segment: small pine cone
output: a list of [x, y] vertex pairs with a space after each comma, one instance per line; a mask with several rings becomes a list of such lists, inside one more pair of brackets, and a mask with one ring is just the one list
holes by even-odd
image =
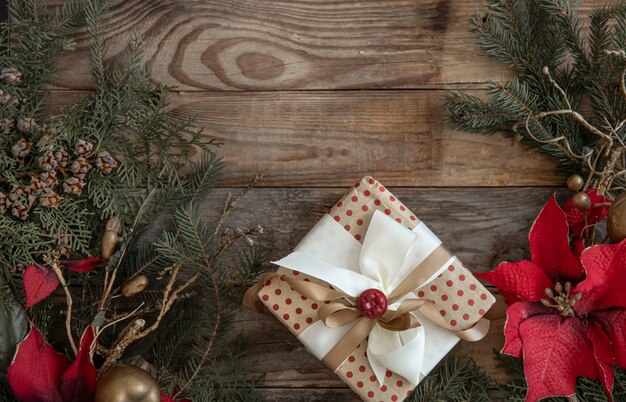
[[86, 155], [92, 152], [93, 148], [93, 143], [91, 143], [81, 139], [76, 142], [75, 147], [75, 151], [77, 155]]
[[59, 163], [55, 157], [51, 152], [40, 157], [38, 160], [40, 168], [45, 171], [51, 171], [56, 170], [59, 165]]
[[29, 206], [26, 204], [22, 202], [18, 202], [13, 204], [12, 209], [12, 215], [17, 218], [21, 220], [24, 220], [28, 218], [29, 214]]
[[25, 139], [20, 139], [11, 149], [13, 156], [17, 158], [23, 158], [27, 156], [30, 152], [32, 145], [33, 144]]
[[10, 102], [11, 100], [11, 96], [0, 89], [0, 105], [4, 105]]
[[4, 193], [0, 192], [0, 214], [2, 214], [6, 213], [7, 210], [10, 204], [10, 203], [7, 196]]
[[91, 166], [84, 157], [79, 157], [72, 163], [70, 167], [70, 171], [76, 176], [82, 179], [84, 179], [85, 176], [91, 168]]
[[40, 204], [45, 207], [57, 208], [61, 198], [58, 193], [49, 188], [45, 188], [42, 193], [39, 199]]
[[54, 157], [56, 160], [59, 167], [60, 165], [63, 169], [64, 168], [68, 165], [69, 161], [69, 154], [64, 150], [61, 149], [54, 152]]
[[13, 84], [14, 83], [19, 83], [21, 79], [21, 73], [15, 68], [11, 67], [7, 67], [0, 70], [0, 80]]
[[77, 177], [71, 177], [66, 179], [63, 185], [64, 192], [75, 195], [80, 196], [85, 185], [85, 182], [81, 178]]
[[26, 193], [27, 188], [25, 190], [24, 186], [18, 185], [13, 185], [11, 191], [8, 196], [8, 201], [12, 204], [19, 202], [21, 198], [23, 198]]
[[67, 243], [60, 242], [55, 245], [56, 250], [61, 256], [65, 257], [69, 257], [72, 251], [71, 245]]
[[40, 174], [39, 180], [45, 184], [45, 186], [50, 187], [55, 187], [58, 183], [57, 172], [55, 171], [47, 171], [49, 172], [44, 172]]
[[45, 183], [34, 177], [31, 177], [31, 181], [28, 187], [28, 192], [32, 195], [37, 196], [41, 195], [41, 194], [45, 187], [47, 187]]
[[118, 162], [106, 151], [102, 151], [97, 154], [96, 162], [95, 163], [96, 167], [104, 173], [111, 173], [113, 169], [118, 168]]
[[1, 122], [0, 123], [0, 130], [1, 130], [3, 134], [7, 134], [10, 132], [14, 125], [14, 123], [13, 119], [7, 118], [6, 118]]
[[28, 133], [32, 132], [37, 126], [36, 121], [32, 118], [26, 118], [19, 121], [18, 122], [17, 127], [20, 131]]

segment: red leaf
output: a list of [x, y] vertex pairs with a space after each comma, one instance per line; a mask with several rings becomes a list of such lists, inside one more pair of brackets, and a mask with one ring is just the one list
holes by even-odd
[[613, 355], [615, 359], [614, 364], [622, 368], [626, 368], [626, 309], [616, 308], [597, 312], [594, 312], [589, 315], [591, 319], [600, 324], [604, 331], [608, 335], [613, 347]]
[[29, 308], [51, 295], [58, 286], [59, 280], [57, 276], [53, 270], [47, 267], [31, 265], [24, 270], [23, 278], [26, 296], [26, 308]]
[[581, 256], [581, 261], [586, 273], [586, 278], [575, 287], [574, 292], [582, 292], [582, 299], [573, 307], [579, 315], [614, 307], [626, 307], [626, 281], [622, 280], [626, 272], [626, 240], [614, 245], [603, 244], [587, 248]]
[[92, 361], [93, 353], [92, 347], [95, 341], [95, 335], [93, 327], [89, 326], [84, 332], [80, 342], [78, 354], [75, 360], [63, 374], [61, 378], [60, 390], [62, 398], [64, 402], [87, 402], [93, 400], [94, 393], [97, 379], [96, 374], [96, 370]]
[[594, 357], [599, 378], [611, 402], [613, 402], [612, 393], [614, 378], [613, 362], [614, 358], [614, 353], [610, 339], [599, 323], [590, 321], [586, 329], [588, 338], [591, 342], [593, 349]]
[[504, 330], [505, 340], [505, 344], [502, 350], [502, 353], [514, 356], [514, 357], [522, 358], [522, 342], [519, 331], [520, 324], [525, 320], [531, 317], [542, 314], [555, 314], [556, 310], [544, 306], [538, 303], [522, 302], [518, 302], [508, 307], [506, 312], [507, 318]]
[[[576, 237], [580, 238], [585, 225], [592, 225], [600, 221], [608, 214], [609, 206], [592, 207], [584, 213], [574, 206], [571, 197], [563, 207], [571, 231]], [[601, 195], [598, 195], [596, 190], [592, 189], [585, 192], [590, 198], [593, 205], [605, 203], [608, 204], [612, 201]], [[585, 214], [587, 218], [587, 222], [585, 224]]]
[[[161, 402], [177, 402], [176, 400], [170, 397], [164, 393], [162, 393], [162, 395]], [[191, 402], [191, 400], [187, 399], [180, 399], [182, 400], [178, 400], [178, 402]]]
[[554, 194], [546, 204], [535, 221], [530, 231], [529, 239], [531, 254], [531, 261], [542, 268], [546, 274], [553, 279], [558, 278], [564, 278], [576, 280], [581, 277], [581, 270], [578, 258], [573, 254], [569, 244], [569, 230], [565, 214], [557, 203]]
[[58, 390], [58, 385], [62, 374], [70, 364], [65, 356], [54, 351], [52, 347], [44, 341], [43, 337], [37, 328], [32, 327], [28, 335], [18, 346], [13, 361], [8, 369], [8, 381], [16, 397], [22, 402], [63, 402]]
[[556, 314], [536, 315], [521, 322], [519, 329], [523, 344], [524, 364], [524, 372], [529, 387], [525, 402], [534, 402], [550, 396], [567, 396], [575, 394], [576, 376], [583, 376], [592, 380], [597, 380], [597, 374], [593, 350], [584, 328], [579, 320], [575, 318], [564, 318]]
[[528, 301], [537, 302], [546, 297], [544, 289], [553, 287], [553, 283], [543, 271], [541, 268], [529, 261], [521, 261], [519, 262], [503, 262], [493, 271], [485, 273], [476, 273], [475, 276], [485, 280], [498, 287], [506, 297], [507, 304], [511, 305], [515, 302], [520, 301]]
[[96, 257], [92, 257], [84, 259], [78, 260], [67, 260], [62, 262], [62, 266], [66, 269], [75, 272], [81, 272], [79, 273], [87, 272], [92, 270], [99, 265], [106, 261], [100, 257]]

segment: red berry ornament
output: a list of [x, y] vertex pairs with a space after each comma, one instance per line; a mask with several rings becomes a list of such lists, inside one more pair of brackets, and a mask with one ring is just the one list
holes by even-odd
[[365, 317], [372, 318], [377, 318], [383, 315], [387, 311], [387, 307], [388, 303], [385, 294], [381, 291], [377, 289], [372, 288], [364, 291], [359, 297], [358, 301], [358, 305], [360, 310]]

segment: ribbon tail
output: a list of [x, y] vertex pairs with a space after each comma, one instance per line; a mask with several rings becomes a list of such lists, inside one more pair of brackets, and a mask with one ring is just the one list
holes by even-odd
[[273, 279], [279, 275], [276, 273], [267, 273], [252, 286], [246, 290], [242, 302], [243, 306], [251, 310], [256, 311], [260, 313], [264, 312], [265, 307], [263, 303], [258, 299], [258, 295], [260, 291], [265, 285], [267, 281]]
[[376, 324], [376, 320], [363, 317], [356, 322], [356, 323], [341, 339], [324, 357], [322, 360], [323, 364], [334, 372], [342, 365], [345, 360], [360, 344], [369, 334], [371, 330]]
[[[423, 365], [425, 354], [426, 333], [423, 326], [400, 332], [396, 331], [388, 331], [377, 325], [370, 334], [368, 344], [368, 358], [381, 386], [383, 385], [386, 370], [388, 369], [405, 378], [413, 384], [418, 384], [422, 377]], [[376, 370], [376, 365], [382, 366], [384, 370]]]

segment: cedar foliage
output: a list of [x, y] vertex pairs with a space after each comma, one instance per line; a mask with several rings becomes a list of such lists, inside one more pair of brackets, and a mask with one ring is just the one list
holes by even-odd
[[[61, 149], [71, 156], [77, 141], [93, 143], [93, 154], [106, 150], [120, 163], [110, 174], [94, 167], [84, 177], [86, 184], [81, 194], [64, 194], [56, 207], [46, 207], [35, 201], [24, 220], [11, 215], [10, 210], [0, 213], [0, 266], [7, 283], [1, 293], [10, 292], [23, 302], [22, 269], [29, 264], [44, 264], [44, 257], [59, 256], [59, 246], [64, 246], [69, 260], [99, 254], [106, 219], [118, 216], [123, 224], [117, 249], [104, 268], [81, 274], [63, 271], [75, 303], [70, 330], [76, 339], [88, 324], [102, 328], [95, 360], [97, 366], [107, 358], [107, 350], [122, 339], [130, 322], [142, 317], [149, 325], [156, 321], [159, 327], [127, 347], [119, 362], [149, 362], [162, 389], [177, 399], [186, 397], [196, 401], [251, 401], [259, 399], [250, 384], [241, 381], [247, 369], [240, 361], [241, 354], [227, 335], [234, 312], [239, 306], [243, 291], [263, 269], [263, 253], [253, 248], [251, 237], [261, 233], [262, 228], [224, 230], [224, 220], [239, 200], [226, 199], [219, 223], [205, 221], [197, 204], [211, 190], [222, 167], [214, 141], [205, 137], [192, 119], [180, 120], [165, 111], [172, 88], [152, 81], [150, 69], [144, 64], [142, 37], [130, 37], [126, 53], [114, 61], [106, 59], [107, 43], [105, 33], [108, 2], [99, 0], [69, 0], [55, 9], [44, 0], [10, 1], [10, 21], [0, 24], [0, 68], [13, 67], [22, 74], [19, 82], [0, 81], [1, 92], [18, 101], [0, 103], [0, 192], [9, 195], [17, 185], [25, 188], [41, 171], [39, 158]], [[48, 86], [58, 72], [56, 64], [61, 55], [77, 47], [70, 35], [83, 25], [91, 37], [90, 58], [97, 89], [54, 115], [47, 106]], [[67, 343], [54, 337], [59, 311], [66, 304], [48, 299], [30, 309], [28, 315], [59, 351], [70, 353]], [[139, 274], [149, 277], [149, 288], [132, 298], [118, 297], [123, 283]], [[245, 241], [251, 248], [243, 254], [237, 267], [228, 266], [222, 261], [236, 241]], [[168, 281], [174, 289], [189, 282], [168, 310], [164, 310]], [[17, 158], [11, 148], [22, 138], [32, 143], [30, 154]], [[0, 382], [0, 400], [13, 400], [8, 385]], [[106, 281], [113, 278], [112, 297], [104, 297]], [[21, 129], [23, 120], [37, 122], [28, 130]], [[191, 176], [180, 172], [192, 170]], [[104, 308], [96, 308], [101, 300]]]

